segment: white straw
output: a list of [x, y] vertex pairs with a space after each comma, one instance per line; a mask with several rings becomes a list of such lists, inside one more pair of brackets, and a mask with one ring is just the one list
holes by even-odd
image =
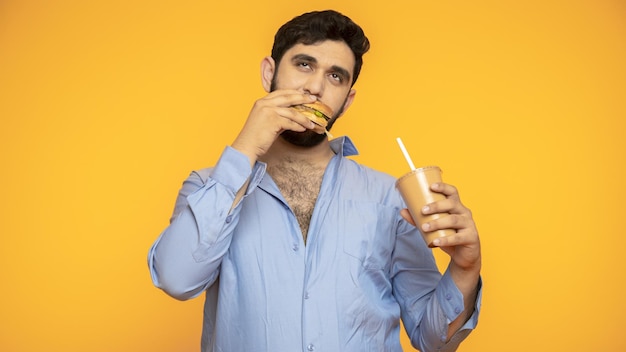
[[411, 169], [412, 170], [416, 169], [400, 137], [398, 137], [397, 140], [399, 146], [403, 153], [405, 158]]

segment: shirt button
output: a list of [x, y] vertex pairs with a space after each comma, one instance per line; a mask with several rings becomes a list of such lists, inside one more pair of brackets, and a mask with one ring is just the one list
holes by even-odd
[[225, 220], [226, 223], [230, 223], [232, 220], [232, 215], [228, 215]]
[[451, 298], [451, 294], [447, 293], [445, 296], [445, 299], [449, 301], [450, 299], [451, 301], [452, 296]]
[[309, 344], [308, 346], [307, 344], [307, 350], [309, 351], [313, 351], [315, 350], [315, 346], [313, 344]]
[[310, 297], [308, 292], [306, 292], [304, 296], [304, 299], [309, 299], [309, 297]]
[[294, 251], [298, 251], [299, 249], [299, 248], [298, 244], [293, 244], [292, 249]]
[[456, 315], [457, 314], [461, 313], [462, 310], [460, 309], [462, 308], [456, 307], [454, 311], [455, 311]]

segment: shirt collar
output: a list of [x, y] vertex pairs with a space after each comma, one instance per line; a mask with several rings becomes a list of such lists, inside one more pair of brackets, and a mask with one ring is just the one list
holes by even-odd
[[358, 151], [353, 143], [349, 137], [343, 136], [330, 141], [330, 146], [333, 151], [337, 154], [341, 156], [349, 156], [358, 155]]

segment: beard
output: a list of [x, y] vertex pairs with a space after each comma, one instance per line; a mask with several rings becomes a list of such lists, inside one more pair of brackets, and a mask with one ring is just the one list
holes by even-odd
[[[311, 130], [307, 130], [302, 132], [298, 132], [289, 130], [285, 130], [279, 136], [292, 145], [303, 147], [313, 147], [319, 145], [327, 138], [326, 134], [320, 134]], [[343, 112], [345, 103], [343, 104], [339, 111], [335, 113], [328, 122], [325, 130], [330, 131], [334, 123]], [[277, 79], [275, 74], [271, 81], [270, 91], [273, 91], [277, 89]]]

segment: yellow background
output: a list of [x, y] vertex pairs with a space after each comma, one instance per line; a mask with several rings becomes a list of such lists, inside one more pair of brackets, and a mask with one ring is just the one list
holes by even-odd
[[402, 137], [416, 164], [439, 164], [446, 180], [460, 188], [463, 201], [473, 210], [482, 238], [484, 257], [484, 306], [479, 326], [459, 351], [626, 351], [623, 323], [626, 304], [624, 209], [626, 171], [626, 3], [616, 0], [560, 1], [437, 1], [323, 0], [312, 3], [287, 0], [270, 1], [30, 1], [4, 0], [0, 2], [0, 284], [0, 351], [198, 351], [202, 298], [178, 303], [151, 285], [146, 262], [147, 249], [168, 222], [178, 188], [190, 170], [212, 165], [225, 145], [233, 140], [255, 99], [264, 95], [259, 82], [259, 61], [268, 54], [276, 27], [297, 14], [314, 9], [336, 8], [362, 25], [372, 42], [357, 89], [357, 101], [332, 131], [336, 135], [350, 134], [362, 154], [356, 160], [398, 176], [409, 170], [394, 140]]

